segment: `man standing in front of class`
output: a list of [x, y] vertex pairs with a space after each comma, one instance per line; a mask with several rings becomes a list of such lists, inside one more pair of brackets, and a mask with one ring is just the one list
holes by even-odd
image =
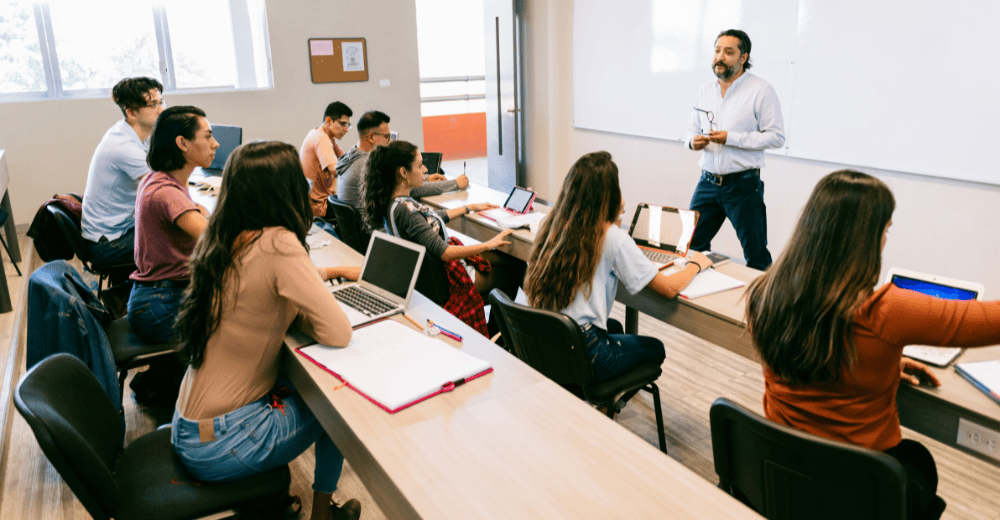
[[702, 152], [699, 165], [703, 171], [689, 206], [701, 214], [690, 247], [696, 251], [711, 250], [711, 241], [728, 217], [741, 243], [748, 267], [764, 270], [773, 262], [767, 247], [766, 209], [763, 198], [764, 185], [760, 178], [760, 169], [764, 164], [764, 149], [782, 147], [785, 141], [783, 121], [779, 101], [774, 88], [765, 81], [747, 72], [750, 67], [751, 42], [746, 33], [740, 30], [725, 30], [717, 36], [712, 67], [718, 79], [702, 87], [698, 93], [686, 141], [690, 149]]

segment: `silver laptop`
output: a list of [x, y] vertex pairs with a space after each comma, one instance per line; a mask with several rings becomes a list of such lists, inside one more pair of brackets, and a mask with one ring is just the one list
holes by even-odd
[[[968, 282], [896, 268], [891, 268], [887, 276], [886, 283], [892, 283], [898, 287], [945, 299], [956, 300], [983, 300], [984, 288], [982, 284]], [[945, 367], [962, 353], [963, 349], [959, 347], [943, 347], [919, 345], [904, 346], [903, 355], [937, 366]]]
[[698, 211], [639, 203], [629, 230], [629, 234], [642, 251], [660, 270], [673, 264], [675, 260], [686, 256], [699, 216]]
[[358, 283], [335, 286], [331, 291], [340, 304], [350, 321], [352, 327], [357, 327], [404, 311], [411, 298], [426, 249], [420, 245], [377, 231], [372, 234]]

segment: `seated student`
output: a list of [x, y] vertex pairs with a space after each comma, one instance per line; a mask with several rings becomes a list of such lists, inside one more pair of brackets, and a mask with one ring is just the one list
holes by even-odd
[[136, 200], [135, 262], [138, 269], [130, 276], [134, 284], [128, 303], [128, 321], [134, 333], [147, 343], [162, 343], [170, 341], [181, 295], [189, 282], [187, 262], [197, 240], [207, 225], [207, 210], [193, 201], [188, 190], [188, 178], [196, 166], [209, 167], [220, 144], [212, 136], [212, 131], [203, 111], [191, 105], [167, 108], [158, 119], [152, 133], [148, 162], [153, 171], [140, 182]]
[[488, 335], [483, 299], [473, 284], [460, 260], [470, 258], [474, 263], [482, 260], [471, 257], [510, 243], [503, 239], [512, 232], [506, 229], [487, 242], [472, 246], [450, 245], [445, 225], [450, 219], [476, 211], [497, 207], [488, 203], [473, 204], [445, 211], [439, 211], [412, 199], [412, 189], [423, 185], [423, 175], [426, 171], [419, 150], [413, 145], [402, 140], [374, 148], [367, 161], [362, 194], [364, 205], [362, 215], [367, 226], [372, 230], [384, 229], [391, 234], [422, 245], [427, 249], [426, 254], [440, 259], [446, 263], [450, 287], [449, 298], [443, 307], [451, 313], [484, 335]]
[[112, 88], [112, 97], [124, 116], [105, 133], [91, 160], [84, 193], [81, 223], [81, 233], [89, 250], [93, 267], [102, 271], [111, 267], [125, 265], [120, 278], [113, 274], [112, 284], [124, 281], [133, 270], [134, 216], [136, 193], [140, 180], [151, 171], [146, 161], [150, 133], [157, 118], [164, 108], [161, 83], [150, 77], [123, 78]]
[[289, 326], [297, 319], [301, 330], [323, 344], [344, 348], [349, 342], [353, 333], [348, 319], [322, 281], [337, 277], [358, 278], [360, 267], [316, 268], [310, 260], [306, 239], [312, 218], [308, 187], [294, 146], [274, 141], [248, 143], [234, 150], [223, 172], [220, 198], [203, 238], [199, 241], [191, 260], [191, 285], [181, 305], [177, 323], [177, 337], [183, 359], [190, 364], [185, 374], [173, 419], [172, 445], [188, 470], [201, 481], [223, 481], [239, 479], [289, 463], [315, 443], [315, 468], [312, 519], [360, 518], [360, 503], [353, 499], [341, 506], [331, 505], [332, 492], [336, 489], [344, 458], [289, 381], [279, 376], [281, 346]]
[[[360, 138], [358, 144], [347, 152], [337, 163], [337, 195], [339, 199], [353, 206], [361, 213], [363, 204], [361, 192], [361, 186], [363, 182], [365, 165], [370, 152], [377, 146], [390, 144], [389, 116], [379, 111], [368, 111], [358, 121], [357, 130]], [[452, 181], [440, 174], [434, 174], [427, 178], [424, 184], [413, 189], [411, 195], [414, 199], [467, 188], [469, 184], [468, 178], [464, 174]]]
[[328, 207], [328, 197], [336, 192], [336, 164], [338, 159], [344, 155], [344, 151], [335, 142], [345, 136], [351, 125], [352, 110], [342, 102], [337, 101], [329, 104], [326, 108], [322, 125], [309, 131], [302, 144], [299, 155], [305, 175], [312, 183], [310, 198], [313, 216], [323, 219], [333, 218], [332, 211]]
[[1000, 302], [958, 301], [939, 299], [899, 288], [890, 283], [874, 290], [881, 270], [881, 257], [895, 204], [894, 197], [886, 185], [872, 176], [844, 169], [827, 175], [814, 188], [787, 246], [778, 260], [748, 288], [747, 321], [755, 348], [761, 355], [765, 380], [764, 411], [769, 419], [833, 440], [882, 451], [898, 459], [907, 473], [908, 517], [914, 519], [939, 518], [946, 505], [937, 495], [937, 470], [931, 454], [918, 441], [902, 440], [895, 395], [901, 379], [916, 385], [921, 379], [935, 386], [940, 384], [924, 364], [901, 356], [903, 347], [909, 344], [979, 346], [1000, 343]]
[[620, 280], [632, 295], [646, 288], [672, 299], [690, 283], [696, 274], [713, 264], [703, 254], [695, 253], [680, 272], [667, 276], [661, 273], [619, 225], [623, 207], [617, 168], [608, 152], [596, 152], [582, 156], [570, 169], [555, 205], [540, 227], [530, 255], [524, 287], [530, 306], [566, 314], [582, 326], [598, 382], [606, 381], [644, 362], [665, 360], [663, 343], [654, 338], [625, 334], [620, 323], [608, 318]]

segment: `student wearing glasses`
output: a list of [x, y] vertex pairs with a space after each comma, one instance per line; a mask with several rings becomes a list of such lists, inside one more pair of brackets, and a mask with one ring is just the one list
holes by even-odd
[[305, 177], [311, 181], [310, 202], [313, 216], [323, 219], [333, 219], [332, 209], [328, 207], [328, 197], [336, 192], [336, 172], [335, 167], [338, 159], [344, 155], [344, 151], [339, 147], [336, 141], [342, 139], [351, 127], [352, 110], [342, 102], [337, 101], [331, 103], [326, 107], [322, 125], [309, 131], [303, 142], [299, 152], [299, 156]]
[[104, 271], [111, 267], [122, 267], [121, 273], [112, 273], [112, 284], [124, 281], [133, 270], [136, 192], [141, 179], [151, 171], [146, 161], [149, 144], [149, 138], [157, 118], [164, 109], [161, 82], [145, 77], [123, 78], [112, 88], [112, 98], [124, 116], [105, 133], [91, 160], [83, 200], [81, 231], [91, 256], [91, 263], [96, 270]]

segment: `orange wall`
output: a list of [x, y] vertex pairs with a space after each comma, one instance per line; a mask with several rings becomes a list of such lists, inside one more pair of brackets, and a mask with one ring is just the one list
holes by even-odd
[[487, 156], [486, 133], [486, 121], [485, 112], [477, 113], [456, 114], [437, 116], [427, 116], [422, 118], [423, 124], [424, 151], [443, 153], [443, 161]]

